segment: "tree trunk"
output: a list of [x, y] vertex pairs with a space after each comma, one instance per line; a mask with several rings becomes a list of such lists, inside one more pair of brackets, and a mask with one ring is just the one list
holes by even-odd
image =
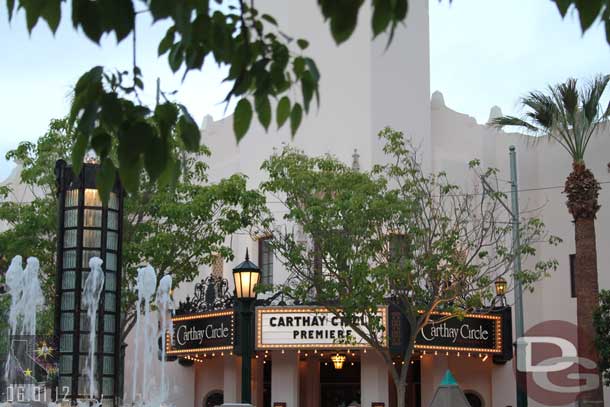
[[[596, 214], [600, 207], [598, 201], [600, 187], [592, 172], [586, 168], [583, 162], [574, 162], [572, 171], [566, 180], [564, 193], [566, 193], [568, 198], [566, 204], [570, 213], [573, 217], [575, 226], [575, 266], [574, 275], [577, 303], [578, 347], [578, 356], [592, 361], [596, 364], [595, 373], [599, 376], [600, 386], [596, 389], [579, 395], [580, 405], [603, 405], [603, 388], [600, 373], [597, 367], [599, 358], [595, 345], [596, 332], [593, 323], [593, 314], [599, 303], [599, 294], [596, 249], [595, 222]], [[579, 364], [579, 372], [590, 374], [591, 370]]]
[[[596, 334], [593, 322], [593, 314], [599, 303], [595, 229], [594, 219], [576, 219], [575, 224], [575, 239], [576, 247], [575, 270], [575, 284], [577, 300], [578, 346], [578, 357], [586, 358], [598, 364], [598, 355], [594, 341]], [[597, 390], [587, 392], [578, 397], [582, 401], [588, 401], [599, 402], [591, 405], [603, 406], [603, 392], [602, 381], [600, 376], [600, 385]], [[585, 369], [580, 365], [581, 373], [591, 373], [591, 369]], [[596, 374], [601, 374], [596, 368]], [[584, 406], [589, 404], [580, 403]]]
[[406, 397], [406, 386], [407, 386], [406, 382], [402, 382], [398, 384], [395, 383], [396, 389], [397, 407], [405, 407]]

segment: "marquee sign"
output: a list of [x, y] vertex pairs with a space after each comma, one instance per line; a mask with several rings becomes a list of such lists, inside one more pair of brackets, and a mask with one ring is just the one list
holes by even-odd
[[[342, 322], [340, 318], [324, 308], [302, 306], [304, 307], [262, 307], [256, 309], [256, 349], [290, 348], [311, 349], [332, 349], [340, 347], [360, 348], [369, 346], [353, 329]], [[384, 324], [386, 323], [386, 307], [380, 307], [378, 312]], [[383, 339], [385, 343], [385, 334]]]
[[234, 332], [234, 310], [224, 310], [222, 311], [173, 317], [173, 337], [167, 341], [168, 344], [167, 355], [175, 355], [212, 351], [233, 350], [235, 337]]
[[424, 327], [417, 336], [415, 344], [415, 349], [426, 350], [457, 351], [495, 353], [503, 353], [502, 326], [502, 316], [497, 314], [466, 314], [464, 318], [452, 317], [450, 313], [435, 312], [431, 316], [431, 322]]

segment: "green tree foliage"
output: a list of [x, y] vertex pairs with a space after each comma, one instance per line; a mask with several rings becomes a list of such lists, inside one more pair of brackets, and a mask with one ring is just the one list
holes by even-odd
[[599, 297], [600, 303], [593, 316], [596, 333], [595, 343], [597, 350], [599, 353], [599, 370], [603, 377], [606, 385], [610, 385], [610, 290], [601, 290]]
[[582, 33], [586, 32], [598, 18], [604, 24], [607, 42], [610, 44], [610, 2], [606, 0], [551, 0], [554, 1], [563, 19], [572, 8], [576, 10], [578, 14]]
[[[399, 360], [410, 361], [416, 335], [428, 322], [432, 312], [438, 310], [449, 311], [456, 315], [488, 305], [494, 292], [494, 279], [512, 271], [513, 252], [510, 220], [500, 203], [501, 193], [467, 193], [449, 181], [445, 174], [428, 175], [423, 172], [414, 152], [402, 133], [387, 128], [379, 134], [388, 164], [375, 166], [372, 172], [356, 171], [330, 156], [311, 158], [289, 147], [263, 163], [269, 179], [262, 186], [266, 192], [276, 195], [286, 206], [285, 226], [277, 225], [265, 231], [273, 234], [272, 245], [291, 274], [283, 289], [296, 300], [325, 305], [376, 349], [386, 363], [397, 388], [397, 400], [403, 405], [409, 363], [399, 364], [379, 340], [385, 328], [376, 310], [379, 305], [391, 304], [399, 309], [412, 327], [406, 350]], [[556, 243], [559, 239], [547, 236], [543, 223], [536, 217], [521, 220], [521, 245], [518, 249], [524, 257], [535, 256], [535, 244], [546, 242]], [[537, 262], [531, 269], [525, 269], [518, 277], [527, 288], [555, 268], [558, 262], [550, 260]], [[481, 175], [494, 183], [496, 171], [488, 170]], [[363, 326], [359, 325], [361, 316], [365, 317]]]
[[[219, 254], [226, 259], [232, 259], [232, 251], [225, 243], [226, 236], [241, 230], [246, 230], [265, 213], [265, 198], [258, 192], [246, 189], [246, 176], [234, 175], [217, 183], [209, 183], [206, 177], [206, 167], [203, 160], [209, 154], [203, 147], [197, 152], [183, 158], [181, 176], [173, 187], [167, 186], [161, 187], [144, 177], [138, 184], [138, 193], [128, 196], [125, 201], [123, 252], [123, 287], [124, 337], [134, 324], [135, 280], [138, 266], [148, 262], [154, 266], [160, 279], [165, 273], [171, 274], [175, 286], [198, 276], [198, 266], [212, 264], [214, 255]], [[3, 188], [3, 200], [0, 204], [0, 220], [9, 227], [0, 234], [0, 251], [8, 259], [17, 254], [38, 257], [41, 264], [41, 275], [46, 298], [53, 299], [54, 285], [57, 221], [57, 201], [55, 193], [54, 164], [57, 159], [68, 157], [76, 139], [66, 119], [52, 121], [48, 132], [35, 143], [24, 142], [7, 154], [7, 158], [23, 164], [21, 180], [34, 194], [33, 200], [21, 201], [8, 186]], [[52, 315], [52, 301], [47, 301], [48, 313]]]
[[[259, 12], [252, 1], [208, 0], [187, 1], [156, 0], [95, 1], [85, 0], [70, 0], [71, 18], [74, 29], [81, 30], [90, 40], [98, 44], [104, 34], [114, 34], [118, 43], [135, 34], [137, 14], [149, 12], [154, 22], [170, 22], [166, 34], [158, 40], [158, 56], [167, 55], [168, 64], [174, 73], [183, 70], [184, 77], [192, 70], [201, 70], [207, 55], [211, 55], [219, 65], [229, 66], [228, 75], [224, 80], [234, 83], [224, 101], [228, 103], [232, 98], [240, 98], [234, 116], [234, 132], [238, 142], [246, 134], [255, 112], [263, 128], [269, 129], [273, 114], [272, 101], [278, 101], [275, 111], [278, 128], [288, 121], [293, 136], [301, 123], [303, 112], [308, 113], [313, 97], [319, 103], [318, 87], [320, 75], [315, 62], [304, 53], [310, 43], [305, 39], [293, 39], [282, 31], [273, 16]], [[141, 173], [145, 170], [148, 178], [162, 186], [177, 179], [180, 157], [170, 143], [171, 133], [179, 134], [187, 151], [196, 152], [199, 147], [200, 136], [195, 122], [185, 107], [168, 103], [153, 109], [141, 103], [137, 95], [143, 88], [142, 72], [136, 64], [134, 39], [134, 59], [131, 71], [112, 72], [99, 65], [83, 74], [76, 84], [69, 120], [70, 126], [75, 126], [77, 138], [72, 148], [72, 164], [78, 171], [87, 150], [94, 149], [102, 161], [104, 184], [110, 185], [115, 165], [128, 192], [137, 192]], [[338, 44], [348, 39], [354, 31], [363, 0], [352, 1], [318, 0], [322, 14], [329, 24], [333, 37]], [[28, 0], [7, 0], [8, 18], [12, 20], [16, 11], [24, 9], [27, 27], [30, 33], [42, 18], [54, 33], [61, 22], [63, 0], [32, 1]], [[396, 27], [407, 16], [408, 0], [374, 0], [373, 5], [372, 28], [375, 36], [387, 31], [391, 40]], [[114, 161], [110, 159], [110, 146], [118, 144], [118, 155]], [[294, 88], [298, 89], [300, 96], [295, 98]]]
[[[282, 127], [289, 119], [292, 135], [298, 130], [304, 113], [308, 112], [314, 95], [319, 104], [319, 86], [320, 74], [314, 61], [304, 53], [310, 43], [305, 39], [295, 40], [283, 31], [275, 17], [258, 11], [253, 1], [237, 0], [143, 0], [105, 1], [75, 0], [6, 0], [9, 22], [21, 8], [25, 13], [27, 29], [31, 32], [40, 20], [44, 20], [52, 32], [56, 32], [66, 8], [63, 3], [70, 4], [72, 26], [98, 45], [105, 34], [114, 34], [118, 43], [135, 34], [138, 13], [149, 13], [154, 22], [170, 22], [164, 38], [158, 39], [158, 56], [167, 55], [168, 64], [174, 73], [183, 70], [184, 77], [192, 70], [201, 70], [207, 55], [212, 55], [217, 63], [229, 67], [228, 75], [224, 80], [234, 84], [224, 99], [241, 98], [235, 110], [233, 128], [238, 142], [246, 134], [255, 113], [264, 129], [269, 128], [274, 110], [278, 127]], [[129, 192], [137, 192], [141, 172], [145, 170], [149, 178], [161, 185], [178, 177], [179, 159], [174, 153], [167, 136], [176, 130], [184, 140], [184, 148], [192, 152], [199, 147], [199, 137], [194, 120], [182, 105], [177, 113], [172, 109], [153, 109], [141, 103], [137, 95], [143, 88], [142, 72], [136, 64], [134, 39], [134, 60], [130, 71], [111, 72], [100, 65], [83, 74], [76, 85], [70, 116], [70, 125], [75, 125], [78, 131], [71, 158], [73, 166], [78, 169], [87, 150], [94, 148], [107, 170], [102, 173], [109, 185], [113, 167], [118, 166], [121, 179]], [[340, 44], [349, 39], [357, 26], [360, 9], [366, 4], [372, 7], [370, 26], [374, 37], [387, 32], [389, 45], [399, 24], [404, 22], [408, 13], [409, 0], [374, 0], [370, 3], [360, 0], [317, 0], [318, 5], [336, 43]], [[563, 17], [573, 4], [579, 14], [583, 33], [600, 15], [606, 26], [606, 32], [610, 43], [610, 7], [605, 0], [554, 0]], [[108, 160], [108, 146], [119, 143], [121, 153], [116, 160]], [[272, 100], [278, 102], [273, 110]]]

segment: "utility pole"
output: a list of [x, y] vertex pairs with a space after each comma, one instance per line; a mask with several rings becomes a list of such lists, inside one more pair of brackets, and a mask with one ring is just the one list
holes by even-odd
[[[517, 173], [516, 150], [514, 146], [509, 146], [509, 155], [511, 179], [511, 208], [500, 198], [499, 202], [511, 216], [513, 257], [513, 274], [515, 305], [515, 330], [516, 344], [524, 334], [523, 297], [522, 285], [520, 281], [517, 277], [521, 272], [520, 233], [519, 234], [520, 223], [519, 219], [520, 215], [518, 199], [518, 188]], [[528, 407], [527, 384], [524, 375], [525, 373], [516, 369], [516, 393], [517, 407]], [[496, 192], [482, 175], [481, 180], [483, 185], [484, 191]], [[520, 354], [520, 348], [516, 347], [515, 357], [518, 358], [524, 356]]]
[[[519, 218], [518, 186], [517, 175], [516, 151], [515, 146], [509, 146], [509, 152], [511, 179], [511, 202], [512, 230], [514, 258], [513, 269], [514, 290], [515, 304], [515, 327], [517, 340], [524, 336], [524, 325], [522, 287], [520, 280], [516, 277], [521, 271], [520, 238], [519, 229], [520, 225]], [[525, 372], [516, 371], [517, 378], [517, 407], [527, 407], [528, 403], [526, 383], [526, 380], [520, 380], [523, 376]], [[521, 357], [518, 346], [514, 357]]]
[[156, 81], [156, 106], [158, 106], [160, 101], [160, 78], [158, 77]]

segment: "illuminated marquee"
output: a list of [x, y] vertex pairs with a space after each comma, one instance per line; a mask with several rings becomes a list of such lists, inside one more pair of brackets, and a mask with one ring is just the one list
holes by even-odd
[[176, 355], [212, 351], [233, 350], [235, 337], [234, 332], [234, 310], [226, 310], [215, 312], [180, 316], [172, 318], [173, 324], [173, 336], [170, 341], [168, 332], [167, 349], [167, 355]]
[[448, 313], [436, 312], [431, 315], [431, 322], [424, 327], [417, 336], [415, 344], [415, 349], [426, 350], [457, 351], [495, 353], [503, 353], [502, 326], [502, 316], [497, 314], [467, 314], [461, 319]]
[[[256, 309], [256, 349], [290, 348], [313, 349], [332, 349], [340, 347], [360, 348], [369, 346], [362, 337], [357, 334], [354, 329], [348, 326], [337, 316], [323, 307], [265, 307]], [[386, 307], [380, 307], [377, 313], [386, 325]], [[381, 341], [385, 343], [385, 333]]]

